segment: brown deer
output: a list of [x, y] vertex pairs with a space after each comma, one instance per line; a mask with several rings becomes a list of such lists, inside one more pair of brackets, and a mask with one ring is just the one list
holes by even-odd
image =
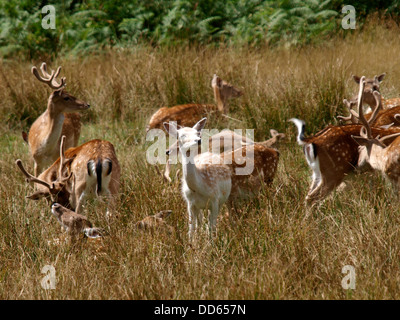
[[[305, 126], [305, 122], [295, 118], [288, 120], [295, 124], [298, 130], [297, 141], [302, 147], [308, 164], [313, 172], [311, 185], [305, 201], [311, 205], [326, 198], [333, 190], [343, 182], [344, 178], [354, 171], [357, 166], [359, 157], [358, 150], [358, 145], [352, 137], [359, 134], [362, 125], [358, 124], [351, 124], [340, 126], [336, 126], [330, 125], [315, 135], [307, 138], [304, 136]], [[388, 136], [400, 132], [400, 128], [396, 127], [386, 128], [381, 128], [373, 126], [371, 129], [373, 135]], [[360, 80], [360, 87], [358, 101], [358, 109], [362, 108], [363, 95], [365, 82]], [[376, 119], [377, 111], [375, 115], [371, 116], [369, 123], [373, 124]], [[393, 141], [394, 137], [387, 137], [389, 142]]]
[[[26, 177], [28, 182], [33, 182], [38, 184], [38, 190], [31, 195], [27, 197], [35, 201], [44, 197], [50, 201], [59, 203], [64, 206], [69, 207], [79, 213], [82, 211], [83, 204], [88, 197], [93, 196], [104, 196], [109, 198], [109, 202], [112, 208], [119, 190], [120, 168], [114, 147], [110, 142], [102, 140], [92, 140], [77, 147], [71, 148], [64, 152], [64, 147], [65, 136], [63, 136], [60, 148], [60, 157], [46, 170], [42, 173], [37, 178], [29, 174], [23, 167], [21, 160], [16, 161], [17, 165]], [[107, 215], [110, 213], [107, 208]]]
[[[396, 126], [400, 126], [400, 105], [387, 109], [383, 109], [381, 96], [378, 91], [374, 91], [372, 95], [375, 100], [375, 104], [373, 107], [373, 112], [368, 113], [364, 115], [365, 119], [369, 120], [370, 118], [374, 118], [374, 126], [379, 127], [387, 127], [392, 125]], [[350, 115], [346, 117], [342, 116], [338, 116], [339, 119], [346, 121], [350, 120], [352, 123], [356, 124], [360, 123], [359, 117], [351, 108], [357, 104], [357, 100], [348, 102], [345, 98], [344, 102], [349, 110], [350, 111]]]
[[159, 231], [164, 230], [168, 232], [168, 233], [172, 233], [174, 229], [164, 221], [171, 215], [172, 211], [170, 210], [164, 210], [154, 215], [148, 216], [143, 219], [135, 224], [136, 228], [140, 230], [149, 231]]
[[106, 233], [102, 228], [93, 227], [92, 223], [87, 219], [87, 217], [77, 213], [63, 206], [58, 203], [52, 203], [51, 210], [52, 214], [56, 217], [58, 221], [68, 234], [74, 237], [82, 234], [89, 238], [96, 238], [103, 237]]
[[175, 121], [180, 126], [187, 127], [191, 127], [205, 116], [211, 113], [218, 112], [224, 114], [228, 113], [228, 100], [232, 98], [236, 98], [243, 95], [242, 91], [230, 84], [224, 81], [215, 74], [212, 80], [212, 89], [213, 87], [216, 105], [208, 104], [190, 104], [178, 105], [170, 108], [166, 107], [161, 108], [153, 114], [147, 127], [147, 131], [156, 128], [163, 129], [163, 122], [168, 122]]
[[[364, 102], [369, 105], [372, 110], [374, 110], [375, 104], [375, 99], [373, 95], [374, 90], [380, 92], [380, 84], [383, 80], [386, 74], [386, 72], [378, 76], [375, 75], [374, 78], [365, 78]], [[382, 99], [382, 108], [385, 110], [400, 105], [400, 98]], [[353, 75], [353, 80], [358, 84], [360, 84], [361, 77]], [[356, 102], [357, 98], [356, 94], [351, 100]]]
[[[359, 151], [358, 166], [362, 167], [368, 164], [375, 170], [380, 171], [391, 183], [398, 194], [400, 191], [400, 133], [394, 134], [380, 138], [373, 135], [373, 131], [367, 118], [363, 114], [362, 107], [359, 110], [359, 119], [363, 126], [360, 132], [360, 136], [351, 136], [360, 146], [358, 150]], [[393, 141], [387, 145], [384, 142], [390, 139]]]
[[64, 90], [66, 83], [64, 76], [58, 84], [56, 79], [62, 67], [58, 67], [57, 71], [52, 70], [50, 74], [47, 71], [46, 63], [43, 63], [40, 68], [43, 75], [40, 75], [36, 67], [32, 67], [32, 72], [38, 80], [47, 84], [53, 91], [48, 100], [47, 110], [35, 120], [29, 131], [29, 135], [23, 134], [24, 139], [28, 142], [31, 154], [34, 160], [34, 174], [37, 176], [57, 159], [61, 140], [61, 136], [65, 135], [67, 137], [66, 144], [66, 148], [77, 146], [80, 134], [81, 124], [80, 119], [80, 115], [74, 113], [88, 109], [91, 106], [85, 102], [78, 99], [68, 93]]

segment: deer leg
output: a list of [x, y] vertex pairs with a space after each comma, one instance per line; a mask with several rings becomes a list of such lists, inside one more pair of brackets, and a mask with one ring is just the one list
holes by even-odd
[[322, 180], [320, 184], [311, 192], [307, 195], [306, 200], [307, 204], [310, 205], [314, 205], [316, 201], [320, 201], [324, 199], [334, 190], [337, 185], [337, 183], [329, 182], [324, 181], [326, 180]]
[[212, 236], [216, 234], [216, 227], [217, 219], [219, 211], [219, 205], [217, 200], [215, 200], [210, 202], [210, 206], [209, 225], [210, 235]]
[[199, 209], [193, 205], [192, 206], [189, 202], [188, 206], [189, 220], [189, 238], [192, 239], [194, 233], [197, 227], [198, 217], [200, 214], [200, 209]]

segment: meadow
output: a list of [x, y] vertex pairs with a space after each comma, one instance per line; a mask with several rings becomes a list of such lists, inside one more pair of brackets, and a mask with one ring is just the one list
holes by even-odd
[[[20, 157], [30, 172], [34, 169], [27, 145], [20, 136], [45, 109], [50, 90], [33, 77], [29, 69], [43, 61], [3, 60], [0, 65], [0, 291], [0, 299], [400, 299], [400, 222], [398, 198], [380, 175], [372, 172], [350, 176], [344, 190], [333, 193], [325, 202], [309, 211], [304, 201], [309, 186], [311, 173], [302, 152], [295, 140], [296, 130], [287, 120], [295, 116], [306, 121], [306, 134], [310, 135], [337, 121], [336, 115], [347, 114], [342, 101], [357, 91], [357, 84], [350, 78], [353, 74], [371, 76], [388, 73], [380, 88], [384, 98], [400, 96], [400, 28], [394, 24], [389, 28], [374, 25], [343, 39], [332, 39], [321, 45], [296, 48], [257, 49], [245, 47], [182, 47], [156, 48], [137, 46], [130, 49], [115, 49], [95, 55], [60, 57], [50, 63], [51, 67], [63, 66], [62, 75], [67, 77], [67, 91], [90, 104], [91, 108], [83, 113], [83, 125], [80, 143], [99, 138], [114, 143], [122, 170], [117, 213], [107, 222], [104, 205], [96, 201], [88, 205], [85, 213], [95, 225], [107, 229], [110, 235], [99, 241], [68, 241], [44, 200], [37, 202], [24, 198], [33, 190], [16, 167], [15, 160]], [[146, 142], [145, 127], [152, 113], [161, 107], [193, 102], [214, 103], [210, 82], [214, 73], [244, 90], [245, 94], [231, 103], [229, 117], [210, 118], [206, 128], [255, 129], [255, 141], [267, 140], [271, 127], [286, 134], [288, 139], [279, 145], [280, 160], [276, 177], [271, 187], [263, 189], [258, 197], [242, 206], [242, 214], [234, 224], [224, 217], [225, 207], [221, 210], [217, 235], [212, 242], [204, 231], [197, 242], [190, 243], [187, 236], [188, 228], [187, 209], [180, 192], [180, 179], [175, 177], [170, 184], [165, 183], [152, 165], [146, 163], [146, 151], [151, 143]], [[166, 209], [174, 211], [167, 222], [176, 229], [174, 234], [140, 232], [135, 227], [136, 222], [147, 216]], [[55, 266], [57, 283], [55, 290], [44, 290], [40, 284], [44, 276], [41, 271], [45, 265]], [[342, 268], [347, 265], [355, 266], [357, 288], [348, 291], [342, 288]]]

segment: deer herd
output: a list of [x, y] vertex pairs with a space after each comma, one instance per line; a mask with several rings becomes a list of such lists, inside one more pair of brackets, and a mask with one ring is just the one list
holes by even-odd
[[[216, 104], [189, 104], [161, 108], [152, 115], [146, 130], [161, 128], [178, 140], [167, 149], [167, 156], [174, 152], [180, 154], [182, 169], [182, 195], [187, 205], [190, 239], [202, 225], [203, 213], [209, 211], [208, 222], [210, 234], [215, 234], [218, 215], [225, 204], [230, 218], [234, 217], [240, 209], [240, 203], [258, 196], [264, 187], [270, 187], [278, 169], [279, 153], [276, 144], [286, 136], [271, 129], [271, 139], [259, 143], [228, 129], [206, 138], [207, 151], [200, 151], [203, 140], [202, 131], [207, 123], [207, 117], [222, 116], [229, 114], [228, 100], [242, 96], [244, 92], [214, 74], [211, 84]], [[107, 219], [116, 211], [120, 184], [121, 168], [113, 144], [105, 140], [95, 139], [78, 146], [81, 128], [80, 112], [91, 108], [89, 104], [65, 92], [66, 78], [57, 79], [62, 67], [49, 73], [45, 62], [40, 66], [41, 73], [33, 66], [32, 72], [36, 79], [48, 85], [53, 91], [48, 99], [47, 108], [33, 123], [28, 133], [22, 132], [23, 139], [27, 142], [34, 165], [33, 175], [28, 172], [19, 158], [15, 163], [29, 182], [34, 182], [35, 191], [26, 198], [33, 200], [46, 199], [54, 216], [71, 236], [82, 235], [92, 238], [101, 237], [106, 234], [104, 229], [94, 227], [84, 214], [86, 201], [92, 197], [100, 197], [107, 202]], [[371, 78], [353, 76], [354, 81], [359, 84], [359, 93], [349, 100], [343, 102], [349, 109], [349, 116], [338, 116], [342, 125], [329, 125], [311, 137], [305, 137], [305, 121], [295, 118], [290, 119], [298, 129], [297, 142], [302, 146], [306, 160], [312, 171], [312, 182], [306, 198], [306, 204], [310, 206], [320, 203], [336, 188], [341, 185], [346, 177], [357, 169], [371, 168], [382, 172], [396, 190], [400, 192], [400, 99], [383, 99], [380, 93], [380, 86], [385, 74]], [[143, 230], [163, 228], [171, 232], [171, 228], [165, 221], [172, 211], [166, 210], [137, 222], [136, 227]], [[163, 176], [167, 181], [171, 181], [169, 158]], [[364, 112], [364, 103], [369, 106]]]

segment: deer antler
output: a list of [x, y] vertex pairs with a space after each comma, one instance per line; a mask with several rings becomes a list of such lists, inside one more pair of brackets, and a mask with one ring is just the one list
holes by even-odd
[[[363, 76], [360, 80], [360, 84], [358, 98], [357, 102], [358, 104], [358, 115], [354, 110], [350, 110], [351, 114], [359, 120], [364, 126], [361, 130], [360, 132], [361, 136], [365, 136], [365, 135], [369, 138], [367, 139], [372, 139], [372, 133], [371, 128], [369, 123], [366, 119], [363, 113], [363, 109], [362, 105], [363, 99], [363, 93], [365, 86], [365, 76]], [[366, 132], [365, 133], [363, 128], [365, 128]]]
[[57, 83], [56, 79], [59, 74], [61, 70], [61, 66], [57, 68], [56, 72], [55, 73], [53, 69], [50, 74], [48, 73], [46, 63], [42, 63], [41, 67], [40, 68], [42, 72], [43, 76], [40, 76], [39, 72], [35, 66], [33, 66], [31, 70], [35, 77], [40, 81], [45, 83], [51, 87], [49, 88], [55, 89], [53, 90], [58, 90], [64, 87], [66, 84], [65, 82], [66, 78], [64, 77], [61, 78], [61, 83]]
[[30, 182], [32, 182], [40, 184], [46, 187], [50, 190], [53, 190], [54, 188], [54, 183], [52, 186], [46, 182], [35, 177], [28, 173], [23, 166], [22, 161], [19, 159], [17, 159], [15, 163], [19, 168], [23, 174], [27, 177], [26, 181], [29, 183]]
[[344, 99], [343, 102], [349, 110], [350, 114], [350, 115], [346, 117], [344, 116], [337, 116], [337, 118], [343, 121], [349, 121], [349, 119], [352, 123], [357, 124], [358, 122], [356, 117], [351, 113], [353, 103], [354, 104], [356, 103], [353, 101], [349, 101], [346, 99]]

